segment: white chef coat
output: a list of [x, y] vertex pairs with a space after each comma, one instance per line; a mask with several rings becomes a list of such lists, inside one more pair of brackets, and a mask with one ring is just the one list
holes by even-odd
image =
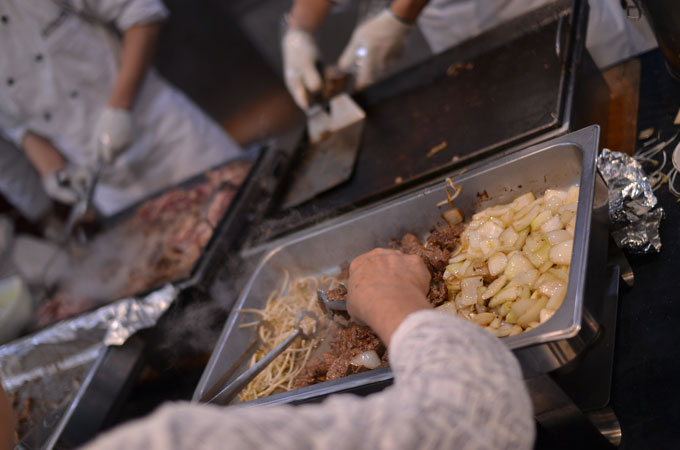
[[[120, 42], [119, 33], [134, 25], [155, 22], [167, 17], [167, 11], [160, 0], [1, 0], [0, 5], [0, 130], [18, 145], [28, 129], [49, 139], [71, 163], [93, 167], [95, 162], [95, 123], [106, 106], [119, 70]], [[104, 215], [113, 214], [154, 192], [181, 181], [237, 155], [240, 150], [237, 144], [185, 96], [162, 79], [154, 70], [150, 70], [139, 91], [133, 109], [133, 142], [112, 165], [103, 171], [95, 194], [95, 204]]]
[[[555, 0], [432, 0], [420, 14], [418, 24], [430, 47], [434, 53], [439, 53], [467, 39], [475, 36], [501, 23], [549, 3]], [[644, 19], [637, 21], [630, 21], [621, 7], [620, 0], [590, 0], [590, 11], [586, 45], [598, 66], [603, 67], [657, 46], [650, 28]]]
[[32, 166], [25, 154], [12, 143], [0, 137], [0, 194], [26, 218], [31, 221], [36, 222], [50, 210], [52, 203], [44, 190], [38, 173]]

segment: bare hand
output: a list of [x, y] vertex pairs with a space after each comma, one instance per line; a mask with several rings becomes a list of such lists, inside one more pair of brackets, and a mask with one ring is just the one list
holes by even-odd
[[379, 336], [384, 343], [388, 345], [393, 332], [409, 314], [418, 310], [432, 308], [426, 297], [429, 288], [430, 274], [421, 259], [414, 255], [406, 255], [395, 250], [375, 249], [356, 258], [350, 266], [347, 304], [349, 315], [369, 325]]

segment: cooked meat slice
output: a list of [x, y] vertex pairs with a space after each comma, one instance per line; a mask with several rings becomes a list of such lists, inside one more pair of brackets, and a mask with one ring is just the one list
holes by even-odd
[[459, 225], [449, 226], [442, 229], [436, 229], [431, 233], [426, 242], [426, 247], [437, 247], [451, 251], [453, 251], [458, 243], [460, 235], [464, 230], [464, 225], [460, 224]]
[[328, 365], [325, 360], [318, 357], [314, 357], [309, 360], [295, 380], [295, 388], [303, 387], [320, 382], [325, 380], [326, 374], [328, 370]]
[[336, 358], [333, 363], [329, 365], [326, 377], [327, 380], [332, 380], [343, 377], [349, 374], [350, 364], [350, 360], [346, 358]]
[[344, 286], [340, 286], [337, 288], [326, 291], [326, 295], [329, 301], [345, 301], [347, 296], [347, 290]]
[[[351, 364], [351, 360], [357, 355], [370, 350], [375, 350], [381, 358], [382, 366], [388, 365], [387, 354], [384, 346], [370, 328], [352, 323], [344, 328], [339, 328], [329, 336], [330, 342], [330, 351], [323, 353], [325, 367], [313, 360], [308, 362], [296, 379], [295, 386], [301, 387], [325, 380], [330, 380], [366, 370], [363, 366], [359, 367]], [[430, 289], [427, 296], [432, 305], [437, 306], [448, 300], [448, 293], [443, 277], [444, 272], [451, 254], [455, 250], [460, 234], [465, 228], [461, 225], [456, 225], [433, 231], [423, 246], [415, 235], [408, 233], [403, 236], [401, 240], [391, 239], [390, 247], [408, 254], [417, 255], [423, 260], [431, 274]], [[346, 299], [347, 291], [343, 286], [326, 292], [328, 299], [332, 301]], [[323, 376], [318, 372], [325, 370]]]
[[431, 283], [430, 288], [427, 297], [431, 304], [436, 307], [440, 305], [448, 300], [448, 293], [445, 282], [441, 279], [440, 281]]

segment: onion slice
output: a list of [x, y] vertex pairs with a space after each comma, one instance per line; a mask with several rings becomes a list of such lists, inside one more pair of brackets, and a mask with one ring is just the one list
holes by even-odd
[[369, 369], [374, 369], [379, 367], [381, 363], [380, 358], [375, 350], [371, 350], [358, 354], [349, 362], [353, 365], [358, 366], [363, 366]]

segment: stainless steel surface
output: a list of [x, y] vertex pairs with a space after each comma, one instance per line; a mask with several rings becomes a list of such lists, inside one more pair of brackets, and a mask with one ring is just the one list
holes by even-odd
[[366, 114], [347, 94], [343, 93], [334, 97], [329, 101], [330, 113], [326, 113], [322, 107], [316, 105], [314, 112], [309, 118], [308, 131], [310, 142], [308, 146], [298, 169], [298, 175], [293, 182], [284, 201], [284, 208], [295, 206], [347, 180], [352, 174], [363, 130]]
[[323, 303], [324, 307], [327, 311], [347, 311], [346, 301], [333, 301], [329, 300], [324, 290], [318, 289], [317, 294], [318, 299]]
[[[606, 189], [594, 170], [600, 128], [593, 126], [501, 158], [471, 166], [467, 172], [455, 177], [456, 183], [464, 188], [455, 205], [468, 217], [479, 209], [509, 201], [526, 192], [542, 193], [546, 188], [566, 187], [576, 184], [580, 185], [579, 205], [568, 291], [564, 303], [550, 321], [531, 331], [502, 339], [509, 349], [514, 350], [527, 374], [544, 373], [565, 365], [574, 359], [597, 333], [597, 327], [584, 312], [584, 298], [589, 295], [596, 302], [607, 281], [598, 271], [604, 270], [607, 244], [607, 200]], [[436, 223], [442, 224], [441, 211], [434, 205], [446, 198], [444, 184], [441, 180], [414, 189], [382, 204], [351, 213], [250, 251], [251, 253], [263, 252], [264, 256], [246, 286], [226, 324], [194, 395], [196, 400], [233, 364], [252, 341], [251, 331], [239, 329], [238, 325], [244, 319], [238, 311], [244, 308], [262, 308], [267, 297], [281, 283], [283, 271], [288, 270], [292, 278], [311, 275], [338, 274], [340, 265], [373, 248], [387, 245], [390, 239], [411, 232], [424, 238]], [[266, 403], [292, 401], [345, 390], [351, 387], [383, 382], [392, 378], [391, 371], [378, 369], [287, 393], [271, 396]]]
[[549, 375], [545, 374], [524, 380], [532, 400], [535, 418], [542, 427], [559, 438], [561, 442], [568, 444], [570, 448], [597, 449], [613, 448], [608, 440]]
[[[32, 335], [17, 340], [0, 347], [0, 378], [6, 391], [10, 394], [17, 395], [20, 400], [30, 399], [31, 404], [29, 420], [25, 427], [27, 436], [23, 444], [26, 448], [51, 448], [61, 432], [67, 425], [73, 411], [82, 399], [91, 382], [101, 376], [105, 377], [105, 384], [115, 384], [109, 373], [103, 374], [98, 372], [102, 360], [107, 356], [107, 347], [123, 345], [136, 331], [153, 326], [174, 301], [178, 290], [169, 285], [140, 299], [132, 298], [123, 299], [90, 312], [57, 323]], [[103, 410], [107, 404], [101, 400], [97, 406]], [[52, 428], [52, 434], [44, 435], [45, 428]], [[48, 425], [42, 424], [48, 419]]]
[[311, 106], [306, 112], [307, 118], [307, 131], [310, 143], [315, 144], [321, 141], [326, 133], [330, 132], [332, 118], [327, 110], [320, 104], [316, 104]]
[[105, 164], [102, 160], [98, 160], [91, 179], [84, 197], [77, 202], [72, 208], [67, 221], [66, 230], [66, 237], [71, 236], [75, 226], [80, 222], [92, 206], [93, 198], [99, 178]]
[[[359, 93], [355, 98], [367, 115], [356, 166], [350, 181], [319, 195], [298, 208], [283, 222], [277, 214], [268, 225], [273, 229], [270, 235], [278, 237], [356, 208], [363, 207], [485, 158], [509, 154], [526, 147], [592, 124], [606, 128], [609, 105], [609, 92], [605, 81], [584, 47], [587, 19], [588, 1], [554, 1], [526, 15], [514, 19], [433, 57], [419, 66], [384, 80]], [[565, 14], [569, 16], [563, 23], [562, 61], [556, 57], [555, 46], [558, 19]], [[443, 142], [449, 143], [446, 149], [427, 158], [428, 150]], [[470, 68], [451, 77], [451, 70], [461, 63], [468, 64]]]
[[587, 413], [586, 416], [591, 423], [593, 423], [604, 437], [613, 445], [617, 447], [620, 445], [622, 437], [622, 432], [620, 424], [616, 415], [610, 407], [607, 407], [600, 410]]
[[[243, 389], [263, 370], [294, 342], [297, 338], [309, 339], [317, 335], [319, 331], [319, 322], [317, 316], [308, 311], [301, 311], [296, 317], [296, 329], [292, 332], [280, 343], [256, 363], [245, 371], [216, 395], [207, 402], [214, 403], [225, 404], [229, 402]], [[315, 322], [314, 329], [310, 333], [306, 333], [301, 326], [301, 322], [304, 317], [312, 318]]]
[[635, 276], [632, 267], [624, 253], [612, 240], [609, 246], [608, 260], [619, 266], [621, 280], [629, 287], [634, 287]]

